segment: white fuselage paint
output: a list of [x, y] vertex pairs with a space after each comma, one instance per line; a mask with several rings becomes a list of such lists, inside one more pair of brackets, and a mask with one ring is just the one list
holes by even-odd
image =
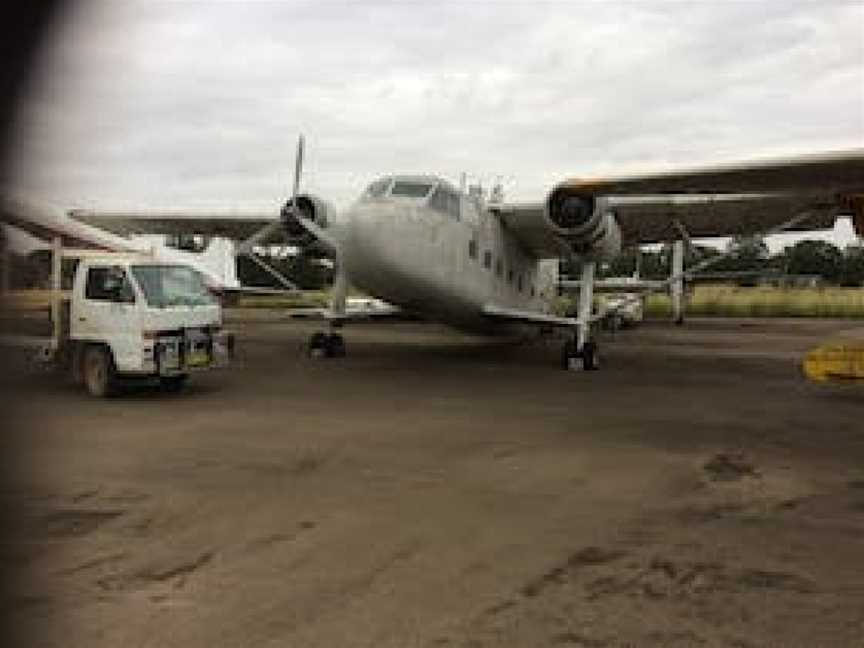
[[[459, 194], [459, 216], [431, 207], [428, 197], [421, 199], [390, 196], [374, 197], [363, 196], [338, 220], [328, 227], [338, 245], [341, 268], [351, 284], [367, 293], [427, 319], [438, 321], [463, 330], [486, 333], [513, 333], [521, 328], [483, 316], [482, 309], [486, 304], [532, 312], [548, 312], [556, 293], [557, 261], [538, 259], [526, 253], [512, 234], [503, 228], [499, 219], [467, 196]], [[457, 193], [446, 181], [429, 178], [434, 185], [443, 184]]]

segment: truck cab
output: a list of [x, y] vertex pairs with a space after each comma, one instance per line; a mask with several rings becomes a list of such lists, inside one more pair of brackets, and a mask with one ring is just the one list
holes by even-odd
[[75, 275], [68, 311], [68, 336], [65, 342], [73, 373], [94, 396], [107, 396], [114, 392], [123, 377], [157, 378], [166, 389], [181, 389], [190, 373], [224, 364], [233, 350], [233, 336], [222, 331], [221, 305], [207, 288], [200, 274], [188, 265], [167, 263], [144, 257], [111, 255], [81, 259]]

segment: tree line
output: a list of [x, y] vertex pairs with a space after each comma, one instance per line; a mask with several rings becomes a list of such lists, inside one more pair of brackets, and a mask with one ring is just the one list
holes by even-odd
[[[864, 285], [864, 244], [849, 245], [842, 249], [829, 242], [804, 239], [772, 255], [763, 238], [737, 237], [731, 240], [727, 247], [728, 256], [707, 267], [705, 273], [723, 272], [752, 273], [752, 277], [739, 279], [739, 283], [752, 283], [760, 275], [790, 275], [819, 277], [826, 283], [839, 286], [858, 287]], [[647, 279], [663, 279], [668, 277], [671, 269], [672, 244], [665, 244], [657, 250], [642, 250], [640, 276]], [[632, 276], [636, 270], [637, 260], [637, 251], [632, 249], [623, 253], [613, 261], [598, 268], [598, 275], [602, 277]], [[686, 265], [690, 266], [708, 258], [720, 256], [723, 252], [712, 247], [694, 244], [687, 252]], [[578, 262], [562, 262], [562, 273], [574, 276], [580, 272]]]

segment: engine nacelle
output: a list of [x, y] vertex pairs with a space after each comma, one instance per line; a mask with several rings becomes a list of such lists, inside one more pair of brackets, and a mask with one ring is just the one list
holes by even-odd
[[611, 260], [621, 252], [621, 231], [614, 211], [607, 208], [602, 199], [598, 199], [589, 194], [581, 194], [560, 186], [552, 192], [547, 200], [545, 214], [548, 225], [558, 236], [569, 244], [575, 254], [599, 261]]
[[297, 210], [293, 209], [291, 198], [286, 202], [281, 211], [281, 220], [290, 243], [302, 246], [311, 244], [315, 241], [315, 237], [307, 231], [299, 219], [310, 220], [320, 228], [326, 229], [330, 216], [333, 212], [333, 207], [323, 200], [311, 194], [299, 194], [297, 198]]

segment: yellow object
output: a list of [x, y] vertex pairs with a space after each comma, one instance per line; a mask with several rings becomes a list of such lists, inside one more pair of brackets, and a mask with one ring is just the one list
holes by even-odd
[[819, 346], [809, 352], [805, 357], [803, 364], [803, 369], [808, 378], [817, 382], [840, 381], [864, 381], [864, 340], [851, 340], [847, 341], [834, 341]]

